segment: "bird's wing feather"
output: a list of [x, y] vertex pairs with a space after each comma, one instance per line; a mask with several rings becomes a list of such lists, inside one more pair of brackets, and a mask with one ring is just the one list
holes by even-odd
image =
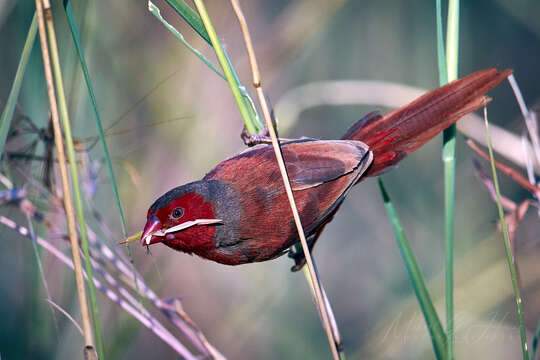
[[[367, 145], [359, 141], [343, 140], [324, 141], [320, 140], [306, 141], [302, 141], [286, 143], [281, 147], [286, 168], [293, 190], [304, 190], [336, 179], [352, 172], [360, 166], [368, 167], [372, 157], [365, 156], [370, 151]], [[232, 181], [248, 175], [254, 180], [262, 176], [272, 180], [280, 180], [280, 174], [273, 150], [271, 145], [260, 145], [241, 153], [222, 162], [205, 176], [205, 180], [214, 179], [226, 179]]]
[[[243, 152], [221, 163], [205, 176], [205, 180], [216, 180], [227, 185], [237, 194], [240, 200], [237, 206], [242, 212], [243, 216], [239, 218], [237, 223], [225, 221], [225, 226], [231, 227], [236, 239], [240, 239], [246, 244], [254, 244], [256, 252], [248, 253], [235, 248], [233, 241], [225, 236], [219, 237], [220, 251], [225, 253], [232, 251], [244, 262], [262, 261], [279, 255], [298, 240], [298, 235], [275, 156], [272, 146], [266, 145]], [[295, 201], [306, 236], [312, 235], [343, 200], [350, 189], [368, 168], [373, 159], [372, 153], [363, 142], [347, 140], [326, 141], [314, 140], [285, 143], [281, 146], [289, 178], [295, 194]], [[226, 201], [222, 201], [220, 207], [226, 213], [233, 211], [233, 205]]]
[[338, 141], [314, 141], [310, 142], [300, 143], [295, 146], [285, 146], [282, 150], [283, 155], [288, 174], [291, 181], [291, 185], [294, 190], [301, 190], [322, 184], [336, 179], [355, 170], [363, 162], [368, 151], [368, 147], [362, 143]]

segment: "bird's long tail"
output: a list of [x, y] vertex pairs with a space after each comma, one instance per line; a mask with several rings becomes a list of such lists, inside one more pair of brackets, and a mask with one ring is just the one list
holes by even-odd
[[374, 155], [373, 163], [366, 175], [373, 176], [380, 174], [383, 170], [397, 163], [406, 156], [423, 145], [440, 132], [445, 129], [465, 115], [474, 111], [485, 105], [490, 99], [484, 95], [511, 74], [512, 70], [508, 69], [500, 72], [494, 68], [479, 71], [445, 85], [424, 95], [410, 103], [383, 116], [378, 112], [372, 112], [351, 126], [342, 139], [358, 140], [367, 144]]

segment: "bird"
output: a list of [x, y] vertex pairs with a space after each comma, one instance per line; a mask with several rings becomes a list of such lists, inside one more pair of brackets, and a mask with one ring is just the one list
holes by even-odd
[[[159, 197], [148, 209], [146, 222], [141, 238], [142, 246], [160, 243], [180, 252], [191, 254], [226, 265], [237, 265], [271, 260], [288, 253], [295, 261], [292, 271], [298, 271], [305, 263], [304, 252], [288, 250], [300, 241], [272, 145], [260, 143], [222, 161], [200, 180], [176, 187]], [[395, 167], [397, 163], [465, 115], [485, 106], [490, 99], [484, 95], [512, 73], [510, 69], [502, 71], [492, 68], [478, 71], [454, 81], [421, 96], [409, 104], [383, 115], [378, 111], [371, 112], [352, 125], [340, 140], [323, 140], [308, 138], [280, 141], [281, 150], [310, 251], [325, 227], [333, 218], [352, 187], [368, 177], [376, 176]]]

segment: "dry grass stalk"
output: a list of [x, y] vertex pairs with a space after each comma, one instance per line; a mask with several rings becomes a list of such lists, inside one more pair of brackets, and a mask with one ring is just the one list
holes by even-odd
[[[517, 229], [527, 212], [532, 202], [528, 199], [526, 199], [519, 204], [508, 198], [502, 195], [500, 197], [501, 204], [506, 212], [507, 212], [504, 217], [504, 221], [507, 230], [512, 253], [515, 263], [517, 280], [520, 287], [521, 285], [520, 274], [518, 264], [518, 260], [516, 256], [517, 247], [516, 236]], [[497, 203], [498, 200], [493, 180], [485, 173], [478, 162], [474, 160], [475, 172], [481, 183], [487, 188], [494, 203]], [[502, 223], [499, 219], [497, 226], [497, 231], [501, 233], [505, 230]]]
[[323, 323], [331, 348], [334, 359], [339, 359], [338, 351], [336, 341], [331, 327], [328, 313], [322, 293], [320, 283], [316, 273], [304, 232], [295, 203], [293, 192], [290, 184], [277, 138], [271, 119], [271, 114], [262, 87], [259, 70], [248, 27], [243, 13], [237, 0], [230, 0], [239, 22], [243, 35], [249, 58], [253, 77], [253, 84], [256, 90], [266, 123], [266, 126], [269, 132], [276, 157], [282, 177], [300, 239], [303, 250], [305, 256], [314, 290], [317, 303]]
[[[540, 187], [536, 186], [532, 184], [522, 175], [514, 169], [494, 159], [495, 166], [506, 175], [515, 181], [525, 189], [531, 193], [538, 198], [540, 198]], [[469, 139], [466, 142], [468, 145], [470, 147], [481, 156], [489, 162], [489, 156], [479, 148], [473, 140]]]
[[47, 88], [53, 124], [55, 144], [58, 154], [59, 164], [62, 186], [64, 197], [64, 205], [66, 213], [69, 235], [71, 244], [73, 261], [76, 277], [76, 284], [82, 321], [85, 345], [85, 356], [96, 358], [93, 335], [88, 306], [82, 267], [81, 260], [79, 254], [79, 244], [77, 234], [73, 204], [66, 163], [66, 157], [64, 151], [64, 147], [60, 125], [56, 96], [53, 78], [44, 19], [43, 5], [41, 0], [36, 0], [36, 10], [38, 17], [38, 26]]

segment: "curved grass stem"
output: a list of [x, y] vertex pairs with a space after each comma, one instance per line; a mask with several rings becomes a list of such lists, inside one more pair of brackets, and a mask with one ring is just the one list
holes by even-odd
[[419, 304], [425, 319], [432, 343], [435, 354], [438, 360], [445, 359], [447, 352], [447, 338], [444, 331], [422, 276], [421, 272], [395, 209], [381, 179], [379, 177], [378, 182], [388, 216], [392, 224], [398, 246], [404, 262]]
[[[272, 140], [272, 144], [290, 205], [308, 267], [311, 281], [314, 290], [316, 301], [318, 306], [334, 359], [338, 360], [340, 357], [337, 346], [338, 342], [331, 326], [329, 313], [323, 293], [321, 284], [316, 271], [309, 249], [303, 228], [295, 202], [294, 197], [275, 130], [272, 123], [270, 111], [262, 87], [262, 83], [258, 66], [251, 38], [245, 17], [237, 0], [230, 0], [237, 17], [242, 31], [250, 62], [253, 79], [253, 84], [256, 90], [268, 131]], [[203, 1], [195, 1], [196, 4]]]
[[[121, 222], [121, 226], [123, 237], [127, 237], [127, 230], [124, 212], [121, 203], [118, 187], [105, 137], [101, 119], [99, 113], [97, 102], [86, 63], [83, 49], [81, 43], [77, 26], [75, 21], [71, 4], [69, 0], [64, 0], [63, 3], [67, 18], [75, 45], [87, 87], [88, 94], [90, 98], [98, 130], [99, 137], [104, 153], [105, 160], [107, 167], [116, 203]], [[136, 274], [135, 266], [131, 252], [130, 244], [126, 244], [127, 253], [130, 261], [138, 299], [142, 306], [142, 299]]]
[[234, 74], [234, 71], [217, 36], [217, 34], [210, 19], [203, 2], [200, 0], [195, 0], [194, 2], [203, 23], [205, 27], [217, 57], [234, 97], [248, 132], [253, 133], [257, 133], [263, 129], [260, 126], [252, 115], [254, 113], [250, 109], [250, 105], [243, 94]]
[[523, 360], [529, 360], [529, 356], [528, 354], [526, 332], [524, 324], [523, 306], [522, 303], [517, 275], [515, 260], [515, 256], [512, 252], [512, 247], [510, 241], [507, 227], [505, 221], [504, 211], [502, 206], [496, 169], [491, 142], [489, 130], [489, 125], [487, 115], [487, 107], [484, 107], [484, 115], [486, 134], [488, 145], [489, 154], [494, 186], [497, 197], [497, 205], [499, 216], [499, 220], [501, 225], [504, 241], [507, 260], [515, 298], [517, 309], [519, 323], [522, 354]]

